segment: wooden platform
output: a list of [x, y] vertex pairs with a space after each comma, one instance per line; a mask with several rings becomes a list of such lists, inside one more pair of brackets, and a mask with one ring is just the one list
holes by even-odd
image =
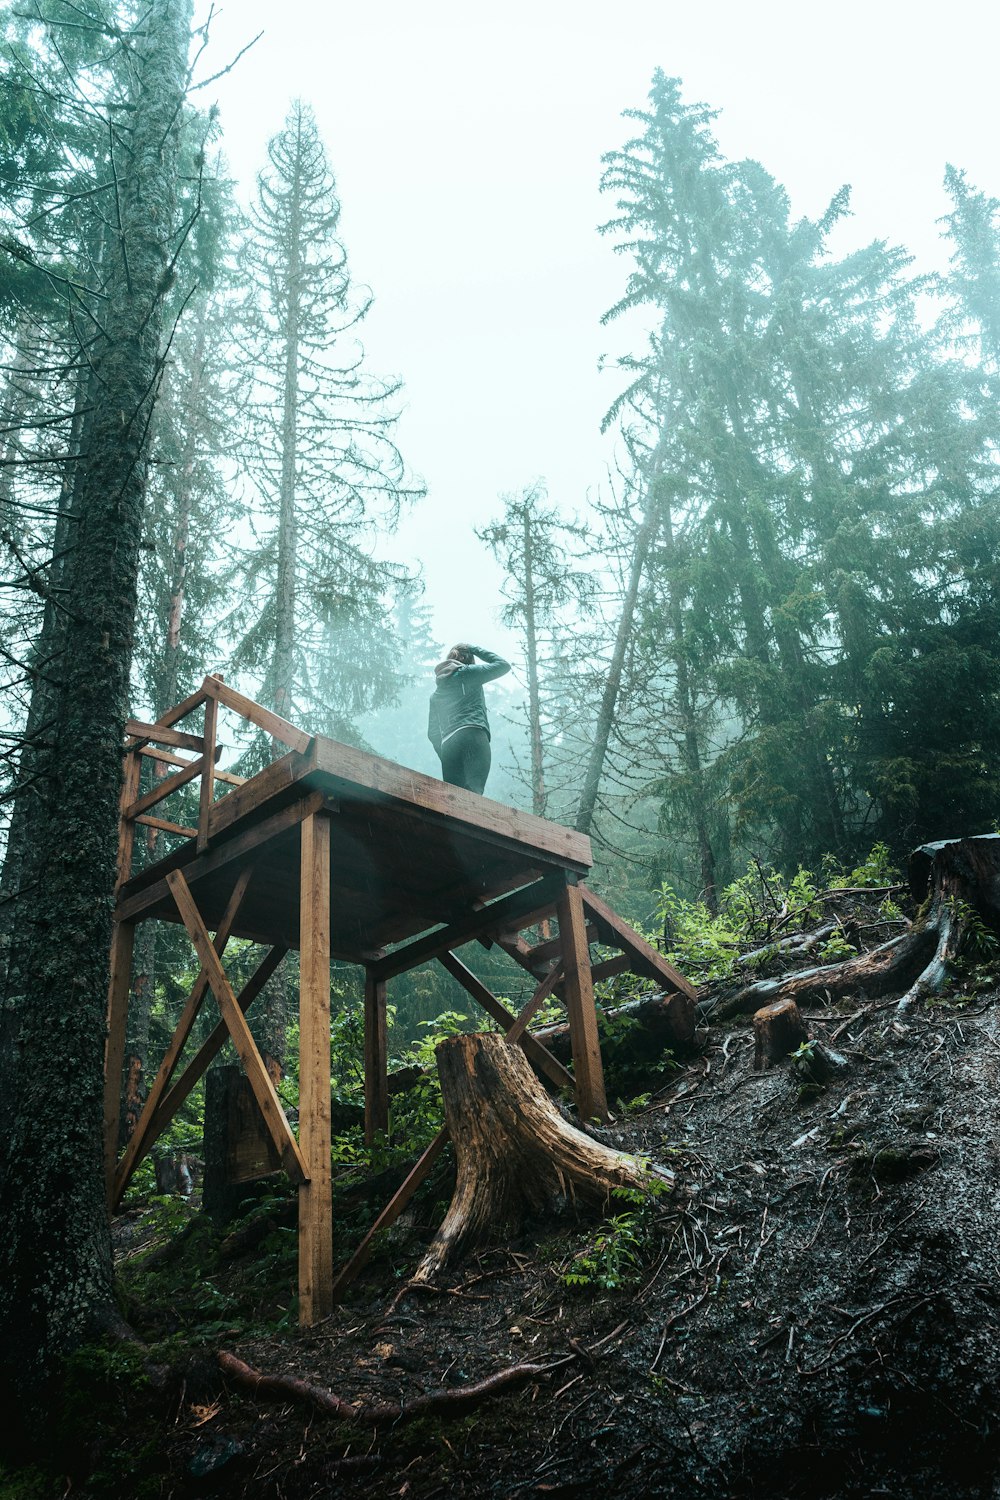
[[[130, 723], [126, 746], [109, 1016], [105, 1128], [110, 1199], [116, 1205], [136, 1167], [227, 1040], [233, 1041], [285, 1168], [300, 1185], [300, 1318], [308, 1323], [325, 1314], [358, 1258], [333, 1279], [330, 1179], [330, 960], [335, 956], [365, 969], [366, 1136], [370, 1142], [388, 1125], [386, 985], [397, 974], [437, 958], [553, 1084], [574, 1089], [581, 1115], [602, 1117], [606, 1110], [589, 949], [593, 941], [619, 951], [594, 972], [632, 970], [671, 993], [678, 1040], [693, 1032], [693, 990], [675, 970], [581, 882], [591, 866], [590, 840], [574, 831], [322, 737], [312, 738], [211, 676], [197, 692], [154, 725]], [[135, 926], [152, 918], [185, 925], [202, 966], [127, 1149], [117, 1161], [120, 1084]], [[243, 1016], [290, 948], [300, 950], [300, 1099], [298, 1136], [291, 1130]], [[474, 940], [498, 944], [536, 980], [535, 994], [517, 1017], [458, 959], [455, 950]], [[248, 781], [217, 768], [220, 709], [248, 720], [289, 750]], [[551, 993], [560, 996], [568, 1013], [573, 1057], [572, 1076], [529, 1031], [530, 1021]], [[234, 935], [264, 944], [269, 950], [239, 996], [231, 989], [221, 957]], [[131, 871], [136, 829], [146, 824], [180, 845], [137, 874]], [[221, 1014], [214, 1032], [181, 1071], [180, 1060], [202, 1002], [210, 990]], [[189, 805], [199, 781], [197, 827], [162, 816], [163, 806], [184, 790]], [[543, 919], [554, 919], [559, 935], [530, 946], [520, 935]], [[140, 767], [152, 758], [161, 779], [140, 794]], [[200, 734], [175, 727], [196, 711], [204, 715]], [[398, 1194], [378, 1224], [399, 1212]]]
[[300, 896], [300, 826], [304, 817], [321, 810], [331, 817], [331, 935], [334, 957], [361, 963], [436, 924], [472, 919], [472, 938], [481, 930], [481, 905], [553, 874], [585, 875], [591, 864], [590, 841], [581, 834], [325, 738], [316, 737], [304, 753], [291, 752], [212, 806], [208, 818], [206, 848], [200, 853], [195, 841], [121, 885], [117, 913], [120, 920], [180, 920], [165, 878], [169, 869], [180, 869], [197, 890], [199, 910], [210, 929], [216, 928], [230, 896], [235, 870], [252, 864], [256, 870], [234, 925], [234, 936], [299, 948]]

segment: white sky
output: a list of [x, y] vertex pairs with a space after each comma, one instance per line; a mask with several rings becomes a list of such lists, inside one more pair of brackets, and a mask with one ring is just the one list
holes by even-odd
[[260, 29], [265, 35], [231, 73], [200, 93], [199, 102], [219, 101], [227, 157], [246, 194], [294, 95], [314, 107], [343, 200], [342, 231], [355, 277], [373, 288], [376, 301], [363, 334], [372, 371], [404, 377], [406, 409], [398, 434], [401, 449], [430, 492], [400, 531], [392, 550], [423, 564], [439, 639], [515, 649], [496, 622], [499, 576], [472, 534], [499, 511], [498, 494], [544, 476], [552, 500], [572, 512], [603, 479], [610, 449], [598, 426], [619, 385], [614, 370], [598, 375], [598, 359], [616, 339], [598, 320], [620, 293], [627, 268], [595, 230], [613, 209], [598, 193], [601, 154], [627, 139], [622, 109], [643, 106], [655, 66], [684, 79], [685, 97], [720, 109], [716, 135], [727, 157], [755, 157], [789, 190], [794, 214], [817, 214], [844, 181], [853, 185], [854, 219], [841, 234], [840, 249], [878, 237], [906, 245], [924, 268], [942, 261], [935, 221], [947, 208], [941, 185], [946, 160], [966, 169], [975, 185], [1000, 196], [995, 80], [1000, 10], [992, 0], [763, 0], [676, 4], [671, 0], [513, 0], [501, 7], [441, 0], [229, 0], [216, 17], [202, 77], [224, 65]]

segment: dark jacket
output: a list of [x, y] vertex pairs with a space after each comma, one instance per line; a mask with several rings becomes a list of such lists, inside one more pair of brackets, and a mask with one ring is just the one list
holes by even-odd
[[473, 646], [470, 650], [481, 660], [468, 666], [450, 659], [440, 663], [435, 670], [437, 685], [430, 699], [428, 727], [428, 737], [439, 755], [444, 741], [463, 728], [481, 728], [489, 735], [489, 725], [482, 685], [510, 671], [510, 663], [495, 653]]

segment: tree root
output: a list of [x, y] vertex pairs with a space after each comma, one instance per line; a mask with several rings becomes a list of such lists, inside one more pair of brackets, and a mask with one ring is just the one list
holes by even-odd
[[454, 1389], [422, 1395], [404, 1403], [372, 1402], [356, 1405], [319, 1386], [294, 1376], [264, 1375], [228, 1351], [220, 1350], [218, 1356], [219, 1367], [234, 1383], [256, 1395], [296, 1401], [323, 1415], [368, 1426], [409, 1421], [422, 1417], [458, 1417], [491, 1399], [519, 1386], [541, 1378], [571, 1362], [577, 1356], [571, 1355], [548, 1364], [523, 1363], [508, 1367], [480, 1381]]
[[926, 910], [908, 931], [866, 953], [842, 963], [815, 968], [782, 978], [754, 983], [702, 1008], [716, 1021], [755, 1011], [778, 1001], [793, 1000], [800, 1004], [825, 999], [832, 1001], [859, 990], [871, 996], [904, 990], [897, 1007], [904, 1012], [926, 996], [939, 992], [948, 980], [949, 965], [961, 951], [966, 934], [977, 926], [1000, 932], [1000, 836], [988, 835], [928, 844], [911, 854], [909, 884], [914, 900], [927, 901]]

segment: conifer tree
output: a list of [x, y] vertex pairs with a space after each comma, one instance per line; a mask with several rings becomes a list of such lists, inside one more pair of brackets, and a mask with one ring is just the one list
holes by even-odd
[[79, 524], [66, 574], [66, 602], [74, 621], [62, 653], [36, 843], [39, 883], [24, 968], [25, 989], [21, 1017], [23, 1068], [0, 1197], [4, 1219], [0, 1312], [7, 1357], [3, 1374], [9, 1397], [33, 1407], [67, 1351], [88, 1335], [116, 1323], [103, 1161], [103, 1075], [107, 982], [123, 733], [127, 711], [150, 420], [163, 357], [163, 303], [181, 230], [175, 219], [178, 128], [187, 81], [190, 16], [189, 0], [151, 0], [133, 34], [115, 33], [129, 60], [127, 96], [103, 123], [114, 157], [115, 183], [108, 277], [88, 356], [98, 374], [86, 448], [79, 460]]
[[475, 533], [505, 570], [503, 623], [520, 634], [525, 651], [531, 806], [535, 815], [545, 815], [548, 803], [546, 784], [546, 745], [553, 724], [552, 680], [557, 661], [560, 619], [587, 609], [592, 593], [592, 579], [579, 568], [579, 554], [588, 537], [582, 526], [562, 520], [553, 508], [544, 504], [546, 493], [541, 479], [517, 493], [502, 494], [503, 516]]
[[366, 371], [358, 333], [372, 299], [352, 285], [339, 228], [341, 209], [333, 176], [311, 110], [297, 101], [268, 148], [269, 166], [260, 174], [245, 256], [253, 282], [243, 336], [252, 365], [247, 463], [256, 490], [255, 545], [243, 561], [249, 601], [236, 654], [237, 667], [254, 675], [265, 700], [286, 718], [342, 737], [354, 735], [355, 716], [393, 698], [396, 687], [392, 633], [386, 622], [387, 600], [402, 582], [403, 571], [374, 557], [374, 538], [394, 526], [401, 506], [422, 492], [409, 477], [393, 438], [399, 382], [380, 380]]

